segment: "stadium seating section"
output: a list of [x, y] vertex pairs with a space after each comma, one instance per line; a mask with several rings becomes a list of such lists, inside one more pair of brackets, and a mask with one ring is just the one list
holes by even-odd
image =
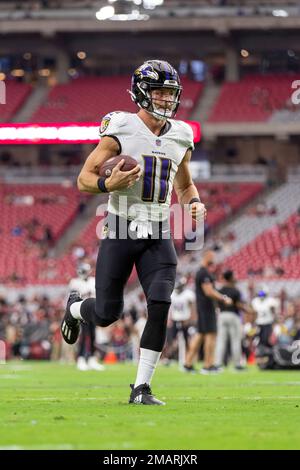
[[292, 91], [291, 86], [292, 81], [297, 79], [297, 75], [268, 75], [264, 76], [258, 75], [250, 75], [245, 77], [236, 83], [225, 83], [222, 88], [220, 95], [212, 110], [208, 121], [212, 123], [233, 122], [260, 122], [267, 121], [279, 110], [292, 108], [290, 101]]
[[[46, 226], [50, 227], [54, 245], [77, 215], [80, 194], [76, 188], [66, 188], [60, 185], [17, 185], [7, 184], [2, 186], [1, 193], [1, 211], [3, 219], [1, 236], [2, 242], [2, 248], [0, 258], [0, 280], [8, 285], [19, 284], [61, 284], [66, 282], [75, 274], [76, 264], [76, 258], [73, 251], [75, 247], [82, 247], [85, 251], [86, 255], [90, 257], [95, 253], [99, 242], [96, 236], [96, 227], [100, 223], [100, 218], [93, 218], [74, 242], [68, 253], [56, 260], [50, 256], [43, 258], [42, 254], [44, 245], [41, 241], [44, 235]], [[262, 190], [262, 184], [248, 183], [243, 184], [207, 183], [199, 184], [199, 189], [202, 200], [207, 203], [209, 210], [208, 223], [210, 227], [221, 222], [229, 214], [241, 207]], [[183, 237], [176, 241], [177, 248], [182, 244]], [[34, 225], [33, 219], [37, 220], [38, 224]], [[131, 279], [135, 279], [134, 272]], [[18, 280], [13, 280], [16, 275]], [[177, 201], [174, 196], [173, 202]]]
[[0, 123], [10, 122], [15, 115], [30, 94], [32, 89], [30, 85], [19, 83], [12, 81], [6, 81], [6, 104], [1, 106]]
[[[223, 221], [229, 213], [233, 213], [258, 194], [262, 189], [262, 185], [253, 183], [234, 184], [218, 183], [201, 183], [197, 185], [202, 202], [205, 202], [209, 209], [207, 221], [208, 226], [212, 227]], [[87, 256], [91, 256], [98, 244], [98, 241], [95, 234], [101, 232], [100, 218], [92, 219], [83, 231], [73, 245], [73, 247], [79, 246], [83, 247]], [[74, 276], [76, 261], [70, 252], [60, 261], [64, 267], [62, 271], [64, 276]], [[174, 240], [175, 245], [180, 251], [184, 238], [183, 231], [181, 234], [181, 238]], [[136, 273], [134, 269], [128, 282], [132, 282], [136, 280]], [[174, 221], [171, 217], [171, 225], [174, 234]], [[177, 201], [175, 193], [173, 194], [172, 203]]]
[[[81, 78], [74, 80], [68, 84], [55, 86], [50, 92], [47, 100], [43, 106], [36, 112], [32, 118], [32, 122], [89, 122], [99, 121], [101, 117], [110, 112], [120, 110], [132, 112], [136, 111], [136, 106], [131, 100], [129, 95], [126, 91], [130, 86], [130, 80], [127, 75], [126, 77], [113, 77]], [[180, 110], [177, 116], [178, 119], [188, 119], [201, 94], [203, 85], [187, 79], [183, 81], [184, 91], [182, 97], [182, 101]]]
[[234, 270], [238, 279], [245, 279], [249, 277], [249, 270], [255, 273], [262, 272], [264, 277], [277, 279], [278, 277], [287, 279], [300, 278], [300, 215], [294, 214], [283, 223], [279, 224], [264, 232], [253, 240], [232, 256], [225, 261], [226, 266]]
[[[207, 231], [219, 224], [246, 204], [259, 193], [263, 189], [263, 185], [259, 183], [210, 183], [205, 182], [196, 184], [201, 200], [206, 206], [208, 213], [205, 225]], [[174, 240], [175, 246], [180, 250], [184, 239], [183, 232], [181, 239]], [[191, 218], [190, 220], [185, 220], [185, 228], [187, 234], [189, 231], [189, 223], [192, 230]], [[175, 193], [173, 193], [173, 198], [172, 203], [176, 202], [177, 200]], [[173, 219], [171, 219], [171, 225], [173, 225]]]
[[46, 283], [48, 277], [52, 276], [51, 269], [43, 274], [44, 267], [52, 265], [53, 259], [41, 259], [42, 241], [45, 236], [45, 228], [49, 228], [53, 242], [57, 241], [76, 216], [80, 195], [75, 188], [66, 188], [60, 185], [49, 184], [45, 185], [36, 184], [30, 185], [22, 185], [7, 184], [1, 185], [0, 192], [1, 228], [0, 280], [9, 284], [14, 283], [14, 278], [18, 278], [18, 284], [22, 283], [37, 284], [41, 282]]
[[[134, 112], [136, 108], [126, 91], [130, 86], [129, 76], [114, 76], [112, 77], [96, 77], [78, 78], [67, 84], [56, 85], [49, 92], [47, 100], [31, 117], [31, 122], [81, 122], [98, 121], [107, 113], [116, 110]], [[275, 75], [249, 75], [234, 83], [225, 83], [222, 87], [219, 98], [212, 108], [209, 119], [210, 123], [235, 122], [262, 122], [276, 119], [276, 113], [285, 111], [294, 114], [297, 110], [291, 103], [291, 82], [298, 79], [297, 75], [289, 74], [277, 74]], [[32, 90], [31, 85], [7, 81], [7, 103], [2, 109], [0, 122], [9, 122], [16, 114]], [[184, 90], [181, 101], [181, 106], [176, 118], [185, 120], [189, 119], [201, 96], [204, 85], [184, 77], [183, 82]]]
[[197, 186], [201, 199], [205, 204], [208, 210], [207, 224], [211, 227], [223, 221], [225, 217], [233, 213], [246, 204], [262, 190], [263, 185], [259, 183], [198, 183]]

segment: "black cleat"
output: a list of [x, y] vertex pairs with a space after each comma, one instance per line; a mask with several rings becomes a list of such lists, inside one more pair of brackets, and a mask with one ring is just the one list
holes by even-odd
[[183, 371], [191, 374], [195, 374], [197, 371], [193, 365], [191, 366], [183, 365], [182, 369]]
[[70, 313], [70, 309], [71, 305], [75, 302], [84, 300], [79, 295], [78, 291], [71, 291], [70, 295], [68, 299], [65, 314], [61, 324], [61, 332], [64, 339], [66, 343], [70, 344], [74, 344], [77, 340], [80, 332], [80, 320], [75, 319]]
[[235, 370], [239, 372], [244, 371], [248, 370], [247, 369], [245, 366], [240, 365], [236, 365], [235, 368]]
[[130, 384], [130, 386], [132, 390], [130, 396], [129, 403], [137, 404], [150, 405], [165, 405], [165, 403], [164, 402], [157, 399], [152, 395], [152, 393], [151, 389], [149, 385], [145, 383], [146, 384], [139, 385], [138, 387], [134, 388], [134, 384]]
[[209, 368], [205, 367], [202, 368], [200, 372], [203, 375], [215, 375], [220, 373], [223, 372], [223, 368], [218, 366], [210, 366]]

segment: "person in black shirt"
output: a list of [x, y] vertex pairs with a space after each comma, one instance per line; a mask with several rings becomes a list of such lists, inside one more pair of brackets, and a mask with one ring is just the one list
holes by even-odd
[[187, 355], [184, 369], [189, 372], [194, 372], [193, 362], [199, 351], [200, 346], [203, 340], [204, 346], [204, 364], [201, 373], [204, 374], [217, 373], [220, 369], [214, 365], [214, 359], [217, 329], [215, 305], [213, 301], [222, 301], [228, 306], [232, 304], [232, 300], [224, 294], [220, 294], [214, 287], [214, 278], [213, 273], [215, 269], [214, 252], [208, 250], [204, 255], [201, 267], [196, 276], [196, 298], [198, 318], [198, 331], [192, 340]]
[[241, 365], [241, 343], [242, 337], [240, 313], [241, 310], [250, 313], [251, 310], [242, 300], [240, 291], [235, 287], [236, 279], [235, 281], [233, 271], [228, 270], [223, 273], [224, 285], [220, 290], [220, 293], [232, 299], [232, 305], [227, 305], [222, 302], [219, 302], [220, 313], [218, 319], [218, 329], [216, 353], [216, 364], [219, 366], [223, 365], [226, 349], [229, 341], [232, 359], [236, 370], [241, 370], [245, 369]]

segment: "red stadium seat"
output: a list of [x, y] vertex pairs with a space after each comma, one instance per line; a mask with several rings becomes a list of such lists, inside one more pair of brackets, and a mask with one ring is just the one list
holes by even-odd
[[[57, 241], [77, 215], [80, 193], [74, 188], [65, 188], [60, 185], [7, 185], [2, 186], [0, 206], [3, 216], [2, 248], [0, 258], [0, 281], [4, 279], [7, 285], [20, 284], [65, 284], [75, 275], [77, 260], [72, 253], [72, 249], [59, 259], [48, 258], [42, 259], [38, 242], [30, 242], [27, 231], [23, 229], [22, 233], [18, 233], [17, 229], [18, 225], [22, 227], [35, 217], [43, 226], [50, 225], [53, 235], [54, 241]], [[229, 185], [225, 183], [198, 183], [198, 188], [202, 201], [209, 206], [207, 224], [212, 227], [225, 219], [231, 213], [241, 207], [262, 190], [262, 185], [254, 183], [235, 183]], [[93, 258], [98, 248], [100, 242], [101, 230], [100, 217], [95, 217], [90, 221], [77, 239], [73, 242], [73, 247], [82, 247], [87, 258]], [[36, 199], [34, 204], [14, 204], [10, 203], [9, 199], [11, 195], [18, 197], [28, 195]], [[40, 200], [42, 196], [59, 198], [51, 203], [44, 203]], [[180, 249], [184, 238], [183, 232], [180, 239], [175, 241], [176, 246]], [[34, 233], [37, 238], [42, 237], [43, 229], [39, 229]], [[134, 270], [129, 281], [132, 282], [137, 278]], [[15, 273], [21, 280], [14, 282], [12, 277]], [[171, 202], [176, 202], [175, 194]], [[12, 234], [14, 227], [16, 234]]]
[[[275, 279], [279, 277], [290, 278], [300, 278], [300, 216], [297, 214], [293, 214], [282, 224], [276, 226], [264, 232], [232, 256], [227, 259], [225, 263], [226, 267], [234, 270], [237, 277], [241, 279], [245, 279], [249, 277], [249, 270], [256, 271], [263, 270], [264, 277], [273, 278]], [[276, 268], [278, 273], [276, 275]]]
[[209, 119], [210, 123], [233, 122], [260, 122], [269, 120], [273, 113], [285, 107], [291, 96], [291, 83], [298, 78], [296, 75], [287, 75], [280, 74], [276, 75], [268, 75], [264, 76], [258, 75], [250, 75], [245, 77], [238, 82], [234, 83], [225, 83], [222, 88], [219, 98], [211, 112]]
[[[109, 112], [121, 110], [124, 111], [135, 112], [137, 108], [126, 91], [130, 86], [130, 80], [127, 75], [126, 77], [107, 77], [79, 78], [67, 84], [57, 85], [50, 91], [47, 101], [38, 110], [32, 118], [32, 122], [79, 122], [100, 121], [103, 116]], [[184, 79], [183, 84], [184, 90], [182, 95], [181, 104], [177, 117], [179, 119], [188, 119], [200, 96], [203, 88], [203, 85], [188, 79]]]
[[[39, 184], [25, 185], [3, 184], [0, 191], [1, 200], [0, 205], [2, 221], [1, 226], [0, 282], [13, 283], [12, 276], [16, 275], [25, 283], [34, 284], [39, 283], [39, 267], [54, 262], [51, 258], [47, 261], [40, 259], [40, 241], [44, 235], [45, 226], [50, 227], [53, 238], [53, 242], [57, 241], [77, 215], [80, 195], [75, 188], [66, 188], [58, 184]], [[36, 227], [30, 232], [28, 225], [35, 218], [37, 222]]]
[[18, 83], [13, 81], [6, 81], [6, 104], [1, 106], [0, 124], [1, 123], [9, 122], [14, 116], [21, 107], [31, 92], [32, 88], [29, 84]]

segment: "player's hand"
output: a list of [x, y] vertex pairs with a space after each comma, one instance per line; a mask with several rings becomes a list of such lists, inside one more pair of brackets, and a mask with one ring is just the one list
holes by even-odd
[[105, 180], [105, 186], [109, 192], [116, 190], [132, 187], [139, 179], [141, 175], [141, 169], [139, 165], [136, 165], [132, 170], [128, 171], [122, 171], [121, 169], [125, 161], [123, 158], [114, 168], [110, 177]]
[[189, 212], [193, 219], [199, 221], [201, 220], [205, 220], [207, 216], [207, 211], [204, 204], [200, 202], [193, 202], [193, 203], [189, 205]]
[[228, 306], [234, 305], [233, 304], [233, 300], [229, 297], [225, 295], [223, 298], [223, 303]]

